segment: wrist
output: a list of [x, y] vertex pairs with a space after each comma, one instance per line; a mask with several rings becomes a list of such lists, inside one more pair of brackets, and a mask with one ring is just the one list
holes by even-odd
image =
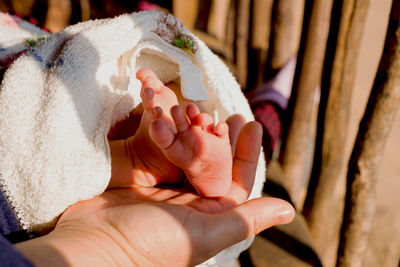
[[132, 262], [128, 256], [117, 245], [113, 240], [105, 234], [92, 233], [75, 229], [67, 230], [55, 231], [47, 235], [16, 244], [15, 247], [23, 256], [36, 266], [88, 266], [132, 266]]

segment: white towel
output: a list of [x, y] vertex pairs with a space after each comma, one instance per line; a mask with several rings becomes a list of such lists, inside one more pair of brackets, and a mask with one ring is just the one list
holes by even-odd
[[[197, 102], [210, 114], [217, 112], [220, 120], [224, 120], [231, 114], [240, 113], [248, 120], [253, 120], [252, 112], [237, 82], [222, 61], [207, 48], [205, 44], [194, 36], [172, 16], [156, 12], [141, 12], [110, 19], [93, 21], [77, 24], [49, 37], [15, 61], [6, 72], [0, 88], [0, 183], [14, 209], [23, 228], [32, 231], [53, 226], [57, 218], [68, 206], [81, 200], [92, 198], [105, 190], [110, 179], [111, 169], [107, 133], [111, 125], [128, 114], [130, 110], [140, 104], [140, 83], [135, 77], [136, 71], [143, 67], [151, 68], [164, 83], [180, 79], [183, 97]], [[246, 240], [222, 252], [203, 264], [212, 265], [235, 257], [251, 244], [251, 240]], [[171, 35], [182, 34], [194, 39], [196, 52], [192, 54], [171, 44]], [[255, 182], [250, 198], [260, 197], [265, 175], [265, 162], [261, 152]]]

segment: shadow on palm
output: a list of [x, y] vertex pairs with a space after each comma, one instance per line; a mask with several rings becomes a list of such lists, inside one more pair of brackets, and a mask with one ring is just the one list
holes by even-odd
[[[123, 248], [124, 252], [144, 266], [153, 265], [159, 266], [168, 265], [181, 266], [198, 264], [213, 256], [223, 249], [252, 236], [265, 228], [277, 223], [274, 209], [278, 206], [288, 206], [283, 201], [275, 199], [259, 199], [246, 201], [253, 185], [261, 143], [261, 128], [256, 122], [249, 122], [231, 135], [232, 145], [235, 149], [233, 162], [231, 191], [223, 197], [209, 198], [200, 196], [187, 184], [169, 186], [165, 185], [154, 187], [133, 186], [129, 188], [113, 189], [107, 191], [95, 198], [77, 203], [69, 208], [60, 219], [56, 228], [61, 231], [77, 231], [88, 233], [90, 237], [102, 236], [101, 240], [109, 240], [115, 246]], [[154, 262], [147, 262], [150, 258]]]

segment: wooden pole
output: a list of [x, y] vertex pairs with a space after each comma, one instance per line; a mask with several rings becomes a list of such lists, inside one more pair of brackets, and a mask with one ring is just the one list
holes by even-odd
[[221, 40], [225, 40], [226, 36], [226, 32], [227, 26], [229, 9], [231, 4], [231, 0], [219, 0], [215, 1], [215, 0], [211, 2], [211, 5], [210, 10], [207, 27], [207, 32], [212, 35], [214, 35], [217, 39]]
[[248, 53], [249, 32], [251, 0], [242, 0], [235, 3], [239, 6], [236, 11], [237, 13], [236, 36], [235, 40], [236, 50], [236, 63], [238, 80], [243, 89], [245, 87], [247, 78], [248, 58], [247, 51]]
[[80, 0], [81, 12], [81, 20], [84, 21], [90, 20], [90, 4], [89, 0]]
[[269, 52], [270, 56], [269, 61], [269, 69], [278, 70], [282, 68], [293, 56], [297, 54], [299, 47], [303, 20], [305, 0], [299, 0], [295, 1], [291, 0], [280, 0], [275, 2], [273, 13], [273, 20], [271, 32], [272, 36], [271, 41], [271, 47]]
[[[246, 47], [245, 55], [247, 64], [245, 84], [248, 90], [250, 90], [264, 82], [264, 75], [268, 52], [272, 17], [272, 8], [275, 0], [251, 0], [251, 11], [252, 14], [251, 19], [250, 45]], [[246, 32], [250, 29], [244, 29]], [[238, 59], [239, 61], [239, 54]]]
[[361, 266], [368, 243], [368, 238], [375, 209], [375, 194], [379, 164], [384, 150], [384, 146], [400, 102], [400, 0], [393, 0], [391, 14], [382, 57], [364, 115], [361, 121], [358, 133], [349, 164], [347, 178], [347, 187], [344, 217], [338, 254], [337, 266], [347, 266], [356, 267]]
[[[299, 60], [300, 68], [297, 69], [294, 87], [294, 91], [295, 103], [291, 119], [290, 127], [288, 131], [284, 148], [284, 152], [281, 160], [282, 168], [286, 178], [285, 184], [297, 209], [301, 211], [307, 191], [312, 162], [312, 154], [314, 150], [314, 137], [316, 126], [316, 116], [317, 104], [315, 100], [320, 86], [323, 64], [330, 23], [332, 4], [333, 0], [314, 0], [311, 4], [311, 13], [306, 25], [303, 30], [307, 33], [302, 37], [301, 46], [299, 53]], [[308, 5], [306, 5], [306, 12], [308, 12]]]
[[69, 25], [71, 18], [72, 15], [73, 17], [72, 6], [72, 2], [69, 0], [64, 0], [58, 1], [54, 0], [50, 0], [46, 3], [48, 4], [48, 8], [45, 21], [45, 27], [51, 31], [52, 32], [57, 32], [63, 29]]
[[326, 54], [327, 62], [324, 73], [321, 97], [317, 135], [316, 154], [314, 158], [313, 174], [310, 183], [317, 183], [309, 188], [311, 195], [311, 203], [306, 203], [304, 210], [316, 248], [324, 266], [334, 266], [336, 263], [338, 243], [344, 203], [345, 180], [343, 174], [345, 146], [348, 129], [348, 120], [350, 108], [352, 90], [354, 82], [359, 48], [369, 4], [369, 0], [346, 0], [342, 1], [335, 1], [333, 10], [330, 37]]
[[[268, 50], [269, 46], [269, 41], [271, 28], [272, 12], [272, 8], [274, 1], [272, 0], [252, 0], [252, 14], [251, 37], [252, 35], [251, 42], [251, 47], [259, 49]], [[246, 29], [247, 32], [250, 29]]]
[[198, 12], [199, 4], [199, 0], [173, 0], [172, 5], [173, 12], [174, 16], [175, 16], [182, 21], [185, 26], [190, 30], [193, 31], [195, 24]]

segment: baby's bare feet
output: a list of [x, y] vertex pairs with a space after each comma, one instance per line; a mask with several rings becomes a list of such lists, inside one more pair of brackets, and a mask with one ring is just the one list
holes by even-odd
[[189, 181], [200, 195], [212, 197], [224, 196], [230, 189], [232, 177], [232, 157], [228, 131], [228, 125], [224, 122], [220, 122], [214, 127], [213, 120], [209, 114], [201, 113], [195, 104], [189, 104], [186, 109], [186, 114], [180, 106], [176, 105], [171, 108], [171, 115], [176, 127], [176, 133], [168, 126], [169, 122], [162, 115], [162, 108], [155, 107], [155, 111], [160, 116], [150, 124], [150, 135], [152, 139], [160, 148], [166, 157], [173, 163], [183, 169]]
[[224, 196], [230, 189], [232, 178], [232, 155], [228, 132], [229, 128], [225, 122], [221, 122], [214, 127], [213, 120], [210, 115], [200, 112], [196, 105], [190, 104], [186, 107], [186, 112], [179, 106], [176, 94], [162, 83], [150, 69], [142, 69], [137, 72], [137, 77], [142, 83], [141, 96], [144, 109], [139, 128], [134, 137], [128, 139], [128, 149], [134, 170], [132, 177], [133, 183], [146, 186], [151, 186], [162, 183], [174, 183], [183, 179], [185, 173], [187, 178], [200, 195], [211, 197]]
[[142, 69], [137, 72], [136, 76], [142, 83], [141, 93], [142, 105], [144, 110], [141, 119], [139, 127], [135, 135], [127, 140], [127, 151], [131, 160], [133, 169], [131, 178], [133, 184], [137, 184], [143, 186], [153, 186], [162, 183], [175, 183], [184, 179], [184, 172], [178, 167], [167, 159], [159, 148], [151, 139], [149, 135], [149, 127], [151, 122], [161, 116], [156, 113], [157, 109], [153, 109], [157, 106], [169, 112], [162, 116], [171, 131], [177, 131], [169, 113], [170, 108], [178, 103], [177, 97], [173, 91], [162, 83], [150, 69]]

